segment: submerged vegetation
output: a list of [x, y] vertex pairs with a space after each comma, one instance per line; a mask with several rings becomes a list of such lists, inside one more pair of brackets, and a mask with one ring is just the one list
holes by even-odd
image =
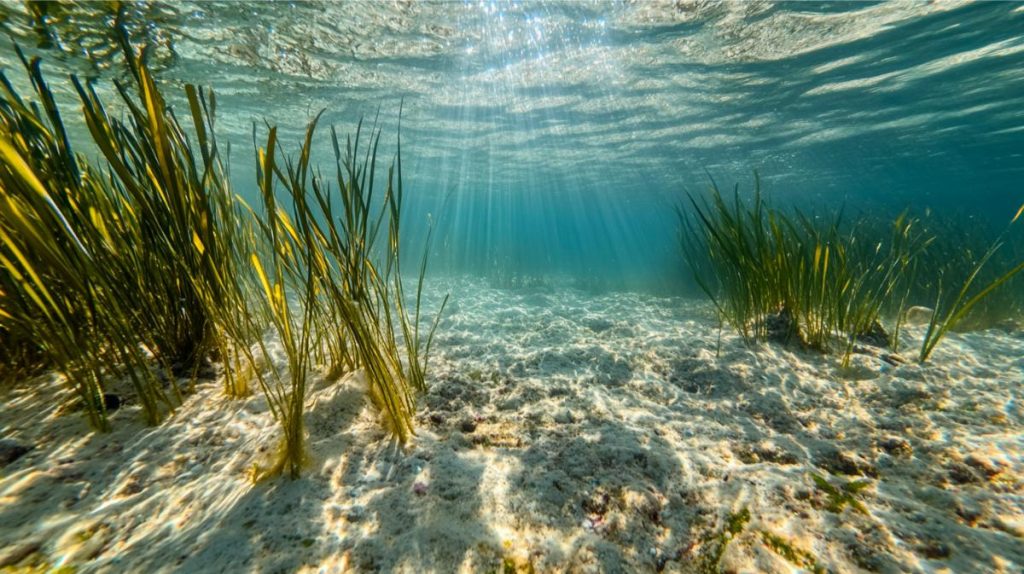
[[689, 204], [677, 207], [683, 250], [697, 283], [713, 302], [721, 322], [734, 328], [745, 340], [793, 342], [820, 351], [840, 351], [846, 364], [858, 343], [897, 349], [907, 309], [918, 304], [934, 306], [918, 358], [923, 363], [946, 334], [960, 325], [983, 328], [1020, 314], [1022, 287], [1015, 279], [1024, 266], [1021, 254], [1004, 249], [1007, 236], [1021, 215], [1018, 211], [1006, 233], [989, 243], [963, 239], [952, 243], [927, 221], [904, 212], [884, 227], [866, 217], [847, 224], [842, 212], [824, 218], [772, 207], [762, 195], [757, 174], [752, 199], [741, 200], [738, 184], [727, 200], [712, 179], [708, 198], [689, 197]]
[[[13, 379], [50, 369], [60, 373], [74, 390], [95, 430], [111, 428], [104, 394], [113, 382], [128, 380], [149, 424], [156, 424], [183, 400], [178, 378], [197, 379], [218, 364], [229, 396], [244, 396], [255, 379], [282, 428], [280, 455], [268, 471], [297, 476], [305, 459], [303, 418], [310, 372], [322, 368], [330, 379], [361, 368], [368, 382], [370, 399], [382, 411], [385, 426], [403, 443], [411, 436], [416, 394], [424, 391], [427, 360], [437, 318], [422, 333], [420, 301], [427, 261], [425, 248], [413, 301], [407, 301], [401, 275], [399, 239], [403, 200], [400, 146], [379, 191], [377, 154], [380, 131], [374, 128], [364, 149], [360, 141], [362, 125], [343, 148], [333, 127], [330, 132], [336, 159], [336, 190], [309, 161], [318, 120], [311, 121], [296, 158], [283, 154], [273, 126], [257, 149], [257, 177], [262, 205], [255, 210], [233, 192], [215, 135], [215, 94], [188, 84], [185, 88], [190, 123], [179, 123], [146, 66], [146, 52], [136, 53], [119, 19], [119, 46], [131, 75], [130, 85], [114, 82], [124, 116], [112, 117], [91, 84], [70, 77], [82, 105], [82, 117], [103, 163], [91, 163], [72, 148], [60, 111], [42, 73], [40, 58], [21, 57], [37, 100], [25, 99], [0, 71], [0, 330], [1, 378]], [[264, 338], [269, 329], [275, 332], [286, 357], [287, 370], [276, 367]]]

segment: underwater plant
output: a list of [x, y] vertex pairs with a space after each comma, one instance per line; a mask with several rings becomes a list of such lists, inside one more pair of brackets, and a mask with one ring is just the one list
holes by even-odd
[[[996, 234], [987, 231], [991, 226], [973, 217], [940, 216], [927, 211], [920, 221], [935, 239], [932, 245], [915, 262], [921, 270], [911, 289], [910, 298], [916, 305], [934, 307], [938, 301], [940, 307], [947, 306], [957, 294], [957, 289], [950, 286], [961, 284], [972, 272], [977, 264], [996, 242], [1000, 245], [979, 269], [973, 281], [973, 285], [987, 285], [997, 280], [1002, 273], [1024, 260], [1024, 228], [1015, 222]], [[1014, 275], [979, 301], [952, 327], [951, 331], [975, 331], [1020, 321], [1024, 318], [1024, 275]]]
[[692, 212], [681, 206], [677, 206], [677, 213], [682, 230], [681, 237], [684, 254], [698, 284], [711, 300], [722, 320], [729, 323], [747, 340], [756, 340], [767, 336], [766, 317], [780, 311], [782, 289], [777, 275], [784, 260], [771, 260], [763, 273], [749, 273], [762, 258], [770, 256], [772, 238], [767, 233], [760, 193], [760, 187], [756, 185], [754, 202], [749, 211], [739, 204], [738, 187], [735, 193], [735, 203], [731, 207], [725, 201], [713, 179], [711, 185], [711, 199], [701, 204], [691, 195]]
[[[276, 128], [271, 128], [268, 133], [266, 147], [258, 147], [257, 178], [267, 214], [267, 222], [262, 225], [269, 248], [269, 277], [257, 252], [251, 253], [251, 260], [259, 278], [265, 298], [264, 302], [287, 358], [287, 373], [283, 374], [273, 367], [275, 384], [269, 384], [263, 376], [259, 378], [271, 412], [281, 425], [283, 433], [276, 460], [264, 474], [270, 475], [285, 471], [293, 478], [298, 477], [307, 459], [303, 415], [305, 408], [308, 371], [314, 339], [312, 319], [317, 310], [313, 303], [317, 286], [314, 278], [315, 250], [301, 248], [301, 243], [286, 211], [278, 207], [273, 183], [276, 173]], [[291, 289], [298, 289], [303, 304], [297, 321], [288, 295]], [[304, 152], [302, 161], [308, 161], [308, 154]]]
[[743, 202], [736, 186], [732, 201], [726, 201], [712, 178], [709, 196], [702, 201], [690, 194], [689, 207], [677, 206], [683, 251], [699, 286], [711, 299], [722, 322], [731, 325], [747, 341], [770, 340], [795, 341], [804, 346], [823, 351], [841, 348], [846, 363], [857, 341], [886, 346], [892, 342], [879, 321], [885, 301], [898, 289], [915, 254], [926, 247], [929, 240], [917, 230], [914, 219], [902, 215], [893, 222], [888, 239], [865, 239], [858, 221], [844, 231], [841, 212], [829, 218], [811, 217], [797, 211], [790, 213], [769, 206], [762, 196], [757, 174], [752, 200]]
[[[148, 421], [155, 424], [180, 398], [175, 384], [169, 396], [151, 365], [150, 355], [169, 374], [195, 376], [213, 355], [225, 357], [231, 353], [229, 341], [248, 346], [261, 330], [246, 312], [244, 271], [239, 254], [249, 252], [253, 234], [247, 231], [246, 214], [227, 185], [226, 174], [213, 133], [216, 99], [193, 86], [185, 86], [197, 143], [193, 142], [165, 104], [144, 62], [145, 52], [135, 54], [120, 23], [120, 47], [135, 83], [135, 92], [116, 82], [117, 91], [129, 114], [127, 121], [110, 117], [92, 86], [70, 77], [81, 100], [84, 121], [106, 164], [100, 172], [72, 151], [59, 111], [41, 73], [38, 57], [29, 62], [21, 56], [43, 108], [24, 101], [4, 77], [2, 101], [6, 166], [4, 198], [8, 206], [1, 225], [7, 230], [2, 281], [8, 284], [3, 296], [4, 314], [0, 332], [13, 341], [4, 347], [21, 357], [34, 356], [61, 371], [75, 385], [94, 428], [108, 428], [101, 400], [105, 378], [113, 373], [130, 378]], [[233, 369], [225, 369], [231, 395], [243, 393]], [[40, 353], [31, 349], [43, 341]]]
[[[726, 201], [712, 178], [709, 196], [701, 201], [690, 194], [688, 206], [677, 206], [683, 252], [697, 282], [713, 303], [722, 323], [730, 324], [746, 340], [798, 341], [803, 346], [823, 351], [841, 349], [844, 366], [859, 342], [897, 350], [906, 310], [911, 303], [935, 302], [918, 358], [924, 363], [944, 335], [966, 322], [981, 329], [1019, 314], [1024, 301], [1022, 286], [1013, 282], [1024, 268], [1020, 252], [1005, 248], [1022, 213], [1018, 212], [1005, 232], [989, 244], [977, 234], [941, 232], [905, 211], [888, 224], [863, 218], [844, 225], [842, 211], [828, 218], [814, 218], [797, 211], [788, 212], [766, 205], [756, 173], [752, 199], [742, 202], [737, 185], [731, 201]], [[882, 315], [893, 317], [891, 334], [882, 326]], [[950, 295], [949, 284], [961, 286]], [[1005, 255], [993, 266], [997, 254]]]
[[[989, 269], [988, 265], [1004, 245], [1004, 240], [1021, 215], [1023, 208], [1016, 213], [1010, 223], [1010, 227], [985, 250], [970, 267], [962, 266], [959, 273], [955, 273], [955, 267], [943, 269], [944, 273], [939, 277], [935, 298], [936, 302], [925, 333], [918, 358], [919, 362], [926, 362], [940, 341], [978, 306], [1010, 281], [1019, 273], [1024, 270], [1024, 257], [1009, 268], [1004, 267], [984, 279], [980, 277], [983, 271]], [[960, 287], [951, 299], [944, 299], [946, 278], [950, 275], [964, 277], [959, 281], [954, 280], [954, 285], [960, 282]], [[971, 289], [977, 284], [981, 285], [975, 292]], [[964, 258], [954, 260], [964, 262]]]
[[[425, 372], [431, 342], [447, 297], [423, 340], [420, 335], [421, 297], [427, 262], [426, 249], [421, 260], [413, 308], [407, 307], [400, 269], [399, 233], [403, 199], [400, 147], [388, 172], [379, 207], [374, 202], [379, 130], [372, 129], [368, 149], [360, 151], [361, 122], [342, 153], [335, 129], [330, 130], [335, 155], [337, 192], [310, 164], [312, 143], [320, 115], [309, 124], [297, 158], [277, 157], [276, 128], [270, 128], [265, 147], [258, 148], [258, 178], [269, 223], [261, 225], [267, 243], [273, 246], [269, 279], [257, 254], [253, 254], [275, 326], [288, 355], [290, 384], [264, 387], [286, 432], [281, 457], [293, 477], [302, 463], [302, 406], [305, 400], [305, 371], [310, 367], [309, 357], [322, 357], [329, 377], [361, 367], [367, 380], [369, 398], [384, 416], [384, 425], [403, 443], [412, 435], [416, 393], [426, 390]], [[294, 292], [303, 310], [302, 321], [293, 320], [285, 293]], [[275, 193], [282, 189], [291, 209], [282, 209]], [[378, 245], [385, 220], [387, 225], [386, 246]], [[340, 198], [341, 212], [335, 211], [336, 197]], [[408, 365], [402, 363], [402, 346]]]
[[125, 32], [120, 35], [123, 52], [136, 85], [139, 101], [119, 82], [114, 83], [129, 114], [129, 122], [110, 117], [90, 84], [84, 86], [75, 78], [71, 78], [82, 101], [85, 121], [99, 150], [113, 173], [112, 184], [132, 208], [137, 257], [125, 261], [125, 281], [138, 281], [139, 312], [135, 320], [143, 334], [143, 340], [163, 365], [177, 375], [194, 373], [208, 357], [218, 337], [211, 315], [214, 309], [221, 309], [236, 282], [230, 280], [237, 267], [230, 244], [232, 224], [220, 220], [234, 217], [233, 195], [226, 185], [213, 133], [213, 114], [201, 92], [192, 87], [186, 88], [200, 154], [167, 105], [143, 61], [145, 52], [135, 55]]
[[[212, 360], [221, 362], [226, 395], [244, 396], [251, 376], [258, 381], [284, 431], [280, 458], [273, 469], [297, 475], [304, 457], [302, 421], [308, 374], [313, 367], [326, 366], [333, 377], [358, 368], [365, 370], [372, 400], [385, 414], [385, 424], [401, 442], [411, 436], [415, 394], [426, 390], [425, 375], [432, 340], [447, 298], [425, 334], [420, 331], [422, 291], [429, 252], [425, 246], [413, 301], [407, 301], [401, 274], [399, 240], [403, 198], [400, 146], [388, 173], [384, 193], [374, 200], [378, 129], [365, 152], [359, 145], [360, 128], [343, 153], [332, 128], [337, 170], [338, 195], [309, 163], [317, 119], [310, 123], [297, 160], [282, 154], [272, 127], [264, 147], [257, 146], [257, 172], [266, 221], [232, 192], [215, 136], [216, 96], [191, 84], [184, 87], [192, 124], [186, 128], [168, 107], [146, 64], [146, 50], [135, 53], [120, 18], [114, 24], [134, 88], [114, 82], [125, 117], [112, 117], [91, 84], [70, 78], [82, 103], [83, 120], [104, 163], [97, 169], [72, 151], [57, 105], [41, 74], [39, 58], [29, 61], [18, 51], [40, 103], [24, 100], [0, 71], [0, 288], [0, 337], [6, 377], [53, 368], [62, 374], [75, 390], [94, 429], [109, 430], [104, 393], [113, 378], [129, 378], [149, 423], [155, 424], [181, 401], [181, 388], [167, 377], [198, 376]], [[287, 374], [274, 369], [269, 378], [257, 367], [259, 355], [270, 356], [263, 337], [268, 326], [277, 332], [288, 360]], [[280, 190], [291, 200], [282, 205], [276, 196]]]
[[139, 255], [133, 210], [107, 179], [72, 151], [58, 108], [41, 74], [39, 58], [29, 61], [18, 51], [40, 103], [23, 100], [5, 76], [0, 75], [4, 89], [0, 97], [0, 166], [0, 199], [5, 207], [0, 213], [0, 330], [8, 341], [4, 352], [38, 361], [37, 368], [53, 368], [63, 374], [75, 390], [91, 425], [100, 431], [109, 429], [103, 393], [108, 376], [129, 376], [148, 420], [155, 423], [174, 402], [163, 392], [135, 338], [135, 313], [128, 307], [136, 301], [135, 282], [124, 282], [122, 262]]
[[830, 512], [841, 513], [845, 507], [849, 506], [855, 512], [865, 515], [871, 514], [862, 501], [855, 496], [873, 484], [868, 480], [856, 480], [843, 483], [838, 487], [834, 485], [822, 476], [816, 473], [809, 473], [816, 488], [825, 495], [824, 508]]

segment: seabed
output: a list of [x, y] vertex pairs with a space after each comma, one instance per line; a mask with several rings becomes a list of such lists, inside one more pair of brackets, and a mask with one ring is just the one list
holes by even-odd
[[[1024, 333], [1017, 329], [950, 335], [927, 365], [864, 347], [845, 368], [833, 356], [772, 343], [748, 345], [728, 329], [719, 334], [710, 304], [694, 299], [625, 293], [594, 294], [569, 288], [496, 289], [476, 279], [438, 279], [425, 294], [428, 307], [450, 292], [453, 302], [440, 326], [427, 394], [421, 399], [416, 437], [403, 449], [383, 430], [357, 373], [334, 385], [316, 377], [306, 413], [311, 458], [301, 478], [252, 482], [253, 464], [273, 446], [277, 428], [261, 395], [227, 400], [218, 381], [200, 382], [181, 408], [159, 427], [146, 427], [130, 399], [114, 414], [111, 435], [88, 434], [85, 420], [35, 388], [18, 387], [3, 397], [5, 430], [34, 448], [4, 468], [0, 483], [0, 559], [7, 571], [194, 572], [682, 572], [893, 571], [1016, 572], [1024, 561], [1024, 530], [1021, 386], [1024, 369]], [[910, 326], [904, 334], [909, 345], [923, 337], [923, 326]]]

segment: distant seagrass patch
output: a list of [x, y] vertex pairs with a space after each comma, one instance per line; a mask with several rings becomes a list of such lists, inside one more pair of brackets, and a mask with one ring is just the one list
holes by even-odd
[[930, 306], [917, 360], [925, 363], [938, 343], [953, 329], [980, 329], [1024, 318], [1024, 282], [1017, 276], [1024, 268], [1020, 225], [1021, 209], [1010, 218], [1007, 228], [992, 240], [984, 232], [905, 211], [889, 223], [867, 214], [848, 221], [843, 209], [823, 215], [773, 207], [762, 195], [760, 179], [756, 173], [753, 195], [744, 199], [737, 184], [731, 197], [725, 198], [712, 178], [707, 196], [692, 195], [677, 207], [683, 253], [696, 281], [713, 302], [721, 322], [730, 325], [747, 340], [789, 342], [820, 351], [840, 351], [844, 366], [858, 346], [866, 345], [899, 351], [902, 331], [909, 314], [920, 315], [921, 304]]

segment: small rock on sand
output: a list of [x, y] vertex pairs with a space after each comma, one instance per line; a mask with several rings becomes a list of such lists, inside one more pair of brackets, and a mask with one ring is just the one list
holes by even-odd
[[878, 444], [885, 452], [892, 456], [912, 456], [913, 450], [910, 444], [907, 440], [900, 437], [890, 436], [881, 440]]
[[31, 446], [13, 439], [0, 439], [0, 467], [3, 467], [17, 460], [26, 454], [31, 450]]
[[924, 306], [913, 306], [905, 311], [904, 318], [907, 325], [923, 325], [929, 323], [934, 312], [932, 309]]
[[566, 410], [560, 412], [554, 416], [554, 421], [559, 424], [571, 424], [575, 422], [574, 416], [570, 410], [566, 409]]
[[817, 466], [825, 469], [834, 474], [839, 474], [851, 476], [865, 476], [874, 478], [878, 478], [878, 471], [872, 463], [855, 454], [831, 448], [826, 448], [815, 457], [814, 462]]

